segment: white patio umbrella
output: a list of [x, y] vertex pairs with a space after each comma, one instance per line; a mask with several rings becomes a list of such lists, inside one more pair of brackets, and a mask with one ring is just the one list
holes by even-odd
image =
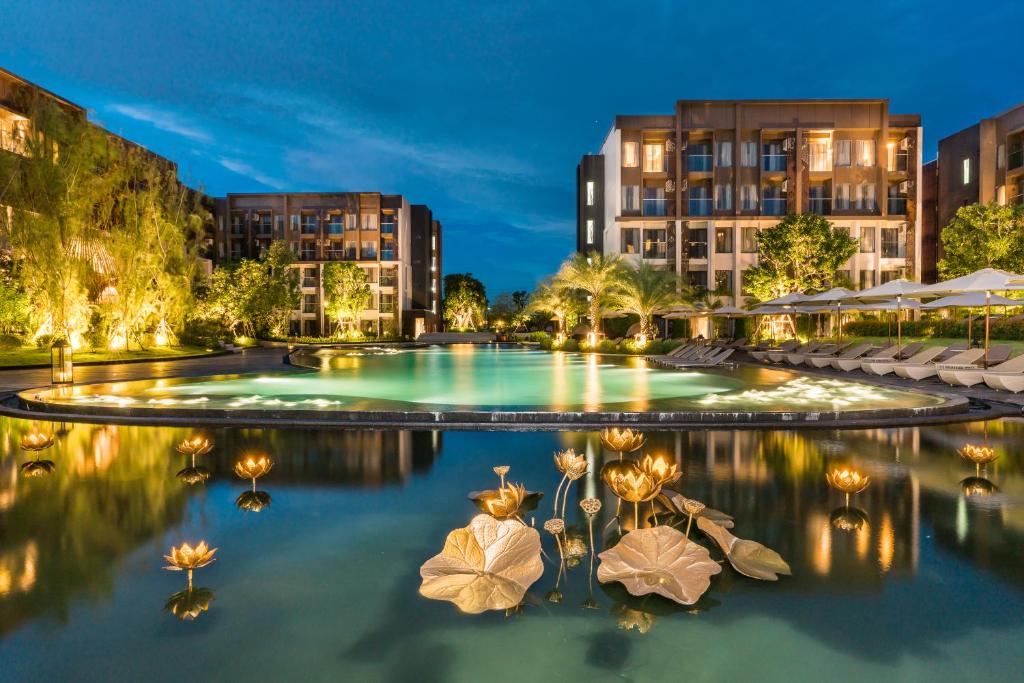
[[806, 301], [811, 297], [798, 292], [792, 292], [781, 297], [764, 302], [760, 305], [767, 306], [777, 306], [792, 305]]
[[926, 289], [926, 285], [900, 278], [890, 281], [878, 286], [852, 293], [847, 298], [866, 302], [879, 301], [887, 301], [895, 298], [895, 307], [897, 322], [897, 343], [898, 353], [902, 351], [902, 310], [904, 306], [903, 297], [914, 295]]
[[848, 298], [856, 293], [846, 288], [840, 287], [835, 287], [825, 292], [807, 297], [802, 301], [797, 304], [801, 307], [819, 306], [823, 304], [835, 304], [835, 311], [837, 315], [838, 339], [840, 342], [842, 338], [842, 306], [844, 298]]
[[992, 268], [984, 268], [964, 276], [927, 286], [912, 296], [916, 298], [976, 292], [983, 292], [985, 296], [985, 345], [984, 364], [987, 368], [990, 342], [990, 313], [992, 292], [1013, 290], [1018, 291], [1024, 290], [1024, 284], [1017, 281], [1024, 281], [1024, 276]]
[[[922, 309], [931, 310], [956, 307], [975, 308], [986, 306], [986, 293], [978, 291], [955, 295], [946, 296], [921, 305]], [[1017, 306], [1024, 305], [1024, 299], [1013, 299], [997, 295], [989, 295], [987, 299], [988, 305]], [[968, 314], [968, 347], [970, 347], [973, 323], [973, 316]]]

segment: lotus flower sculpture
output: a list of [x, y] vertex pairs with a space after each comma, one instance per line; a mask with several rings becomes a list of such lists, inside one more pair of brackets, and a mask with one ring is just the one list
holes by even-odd
[[859, 493], [865, 489], [870, 482], [870, 477], [864, 474], [860, 471], [850, 466], [839, 466], [831, 469], [826, 475], [826, 480], [831, 487], [845, 494], [846, 505], [849, 506], [849, 498], [851, 494]]
[[54, 471], [55, 465], [53, 461], [40, 459], [27, 461], [20, 465], [20, 470], [23, 475], [27, 477], [40, 477], [50, 474]]
[[170, 596], [166, 602], [164, 609], [172, 614], [181, 621], [194, 620], [204, 612], [208, 611], [211, 603], [214, 599], [214, 592], [207, 588], [197, 587], [181, 591]]
[[264, 491], [259, 491], [249, 490], [241, 493], [236, 499], [235, 504], [237, 508], [249, 512], [260, 512], [271, 504], [271, 498], [270, 494]]
[[639, 527], [639, 516], [638, 511], [639, 503], [652, 501], [660, 492], [661, 488], [656, 481], [634, 464], [623, 461], [616, 466], [616, 463], [611, 463], [605, 467], [602, 473], [609, 472], [605, 480], [612, 492], [620, 499], [629, 503], [633, 503], [634, 509], [634, 528]]
[[543, 572], [540, 537], [536, 530], [512, 520], [500, 521], [488, 515], [476, 515], [468, 526], [451, 531], [441, 552], [419, 568], [422, 579], [420, 594], [430, 599], [446, 600], [455, 604], [463, 612], [472, 613], [513, 608], [520, 603], [528, 588], [539, 579]]
[[529, 494], [523, 485], [509, 483], [496, 490], [489, 490], [470, 495], [482, 511], [498, 519], [513, 518], [518, 518], [521, 509]]
[[170, 554], [163, 557], [170, 564], [163, 568], [173, 571], [188, 571], [188, 587], [192, 588], [192, 571], [204, 567], [213, 562], [217, 548], [209, 548], [205, 541], [201, 541], [194, 547], [187, 542], [178, 547], [171, 546]]
[[976, 468], [976, 477], [981, 477], [981, 468], [985, 466], [999, 458], [994, 448], [987, 445], [965, 444], [959, 452], [963, 458], [975, 464]]
[[[732, 528], [734, 524], [733, 517], [723, 512], [707, 507], [702, 503], [688, 498], [674, 491], [663, 491], [663, 498], [669, 508], [684, 516], [703, 517], [710, 519], [723, 528]], [[704, 506], [699, 509], [695, 506]]]
[[610, 450], [619, 452], [621, 461], [624, 453], [636, 451], [644, 445], [646, 438], [643, 433], [634, 431], [630, 428], [618, 429], [620, 428], [607, 428], [602, 431], [601, 438], [602, 444]]
[[255, 492], [256, 480], [266, 475], [273, 468], [273, 461], [268, 457], [264, 455], [257, 456], [247, 456], [235, 464], [234, 471], [237, 476], [243, 479], [250, 479], [252, 483], [252, 490]]
[[499, 476], [500, 480], [500, 487], [505, 487], [505, 478], [510, 470], [510, 466], [506, 465], [500, 465], [492, 468], [495, 473]]
[[776, 581], [779, 574], [791, 575], [791, 570], [789, 566], [778, 553], [755, 541], [738, 538], [706, 517], [697, 517], [697, 526], [718, 544], [735, 570], [744, 575], [752, 578], [771, 581]]
[[650, 529], [638, 529], [628, 532], [614, 547], [599, 554], [598, 579], [604, 583], [617, 581], [623, 584], [630, 594], [640, 596], [654, 593], [685, 605], [693, 605], [710, 586], [710, 577], [722, 571], [720, 565], [712, 559], [704, 547], [696, 543], [688, 544], [683, 533], [671, 527], [658, 526]]
[[986, 497], [999, 490], [993, 482], [983, 477], [977, 476], [968, 477], [961, 481], [961, 488], [965, 496]]
[[50, 447], [54, 444], [54, 436], [51, 434], [45, 434], [36, 430], [34, 430], [22, 436], [20, 445], [23, 450], [33, 452], [38, 452], [46, 449]]
[[680, 479], [682, 474], [678, 469], [678, 464], [671, 462], [663, 453], [653, 457], [649, 455], [645, 456], [639, 463], [640, 470], [649, 476], [659, 488], [674, 483]]
[[193, 463], [196, 456], [204, 455], [210, 452], [213, 447], [213, 442], [206, 438], [196, 435], [189, 439], [184, 440], [176, 446], [176, 450], [182, 454], [193, 458]]
[[211, 474], [210, 470], [202, 466], [186, 467], [176, 473], [176, 477], [183, 483], [187, 485], [193, 485], [205, 482], [210, 478]]
[[562, 473], [563, 477], [556, 490], [553, 514], [558, 515], [558, 504], [559, 496], [562, 491], [562, 486], [566, 485], [564, 496], [562, 500], [562, 518], [565, 517], [566, 502], [569, 490], [573, 482], [581, 478], [587, 473], [589, 466], [585, 455], [576, 453], [572, 448], [554, 454], [554, 462], [557, 469]]

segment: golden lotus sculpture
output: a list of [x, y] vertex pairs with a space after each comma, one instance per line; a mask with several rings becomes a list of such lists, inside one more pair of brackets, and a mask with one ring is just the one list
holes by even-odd
[[610, 450], [619, 452], [620, 460], [625, 453], [632, 452], [641, 448], [647, 440], [643, 433], [634, 431], [630, 428], [618, 429], [620, 428], [607, 428], [602, 431], [601, 438], [602, 444]]
[[563, 546], [564, 552], [564, 557], [567, 567], [578, 567], [582, 562], [583, 558], [587, 557], [590, 551], [590, 547], [585, 539], [580, 536], [566, 534], [565, 542]]
[[659, 488], [676, 482], [681, 478], [682, 474], [679, 470], [677, 464], [669, 460], [664, 454], [659, 454], [653, 457], [649, 455], [645, 456], [639, 463], [639, 469], [652, 479]]
[[697, 527], [715, 541], [725, 554], [730, 563], [739, 573], [752, 578], [776, 582], [779, 574], [792, 575], [790, 567], [777, 552], [755, 541], [738, 538], [706, 517], [697, 517]]
[[171, 546], [170, 555], [165, 555], [164, 559], [170, 564], [163, 569], [174, 571], [188, 571], [188, 587], [192, 588], [192, 574], [194, 570], [204, 567], [213, 562], [217, 548], [209, 548], [205, 541], [201, 541], [194, 547], [187, 542], [178, 547]]
[[631, 608], [624, 604], [619, 604], [612, 608], [611, 613], [616, 616], [618, 628], [626, 631], [635, 630], [642, 634], [646, 634], [656, 621], [656, 615], [640, 610]]
[[426, 598], [450, 601], [462, 611], [475, 614], [488, 610], [505, 610], [518, 606], [529, 587], [543, 575], [540, 536], [536, 530], [513, 520], [498, 520], [488, 515], [476, 515], [468, 526], [450, 531], [441, 552], [422, 565], [420, 571], [422, 582], [419, 592]]
[[634, 528], [639, 527], [639, 503], [652, 501], [660, 492], [661, 488], [655, 480], [633, 463], [622, 461], [618, 463], [610, 463], [602, 470], [602, 476], [611, 490], [620, 500], [634, 504]]
[[861, 492], [867, 487], [870, 482], [870, 477], [859, 470], [851, 466], [838, 466], [829, 470], [826, 474], [826, 480], [831, 487], [845, 494], [846, 505], [849, 505], [849, 498], [851, 494], [856, 494]]
[[975, 464], [977, 477], [981, 477], [981, 468], [998, 459], [998, 455], [996, 451], [993, 447], [987, 445], [965, 444], [958, 452], [963, 458]]
[[272, 470], [273, 466], [273, 461], [265, 455], [250, 455], [237, 462], [234, 467], [234, 471], [237, 476], [243, 479], [248, 479], [252, 481], [253, 490], [255, 490], [256, 480], [264, 476]]
[[864, 527], [868, 522], [868, 515], [863, 511], [854, 507], [845, 506], [836, 509], [830, 515], [830, 523], [833, 528], [846, 533], [854, 532]]
[[199, 466], [191, 466], [178, 471], [176, 477], [183, 483], [189, 486], [203, 483], [211, 477], [211, 471], [205, 467]]
[[269, 493], [262, 491], [249, 490], [241, 493], [236, 499], [235, 503], [236, 507], [244, 511], [257, 513], [270, 506], [271, 502], [271, 497]]
[[529, 494], [523, 485], [509, 483], [496, 490], [489, 490], [471, 494], [471, 497], [481, 510], [487, 514], [499, 519], [512, 518], [518, 518], [521, 509], [528, 498]]
[[55, 463], [50, 460], [38, 459], [40, 460], [31, 460], [21, 464], [19, 468], [22, 474], [27, 477], [41, 477], [51, 474], [55, 469]]
[[54, 444], [54, 436], [51, 434], [47, 434], [34, 430], [23, 435], [21, 439], [20, 445], [23, 450], [33, 452], [38, 452], [46, 449], [50, 447]]
[[495, 473], [499, 476], [500, 480], [500, 487], [505, 487], [505, 478], [510, 470], [510, 466], [506, 465], [500, 465], [492, 468]]
[[[564, 519], [567, 498], [569, 490], [573, 482], [583, 477], [588, 471], [589, 465], [585, 455], [576, 453], [572, 448], [560, 452], [556, 452], [553, 457], [556, 468], [562, 473], [563, 477], [556, 490], [553, 514], [558, 515], [558, 504], [559, 496], [563, 494], [561, 515]], [[562, 494], [562, 485], [567, 486]]]
[[976, 476], [966, 478], [960, 482], [962, 490], [965, 496], [972, 497], [986, 497], [998, 491], [998, 487], [991, 481], [983, 477]]
[[213, 591], [207, 588], [197, 587], [181, 591], [170, 596], [166, 602], [164, 609], [181, 621], [194, 620], [204, 612], [208, 611], [215, 596]]
[[721, 572], [721, 566], [711, 558], [706, 548], [696, 543], [688, 543], [683, 533], [669, 526], [658, 526], [650, 529], [636, 529], [625, 534], [614, 547], [599, 554], [598, 580], [604, 583], [620, 581], [631, 595], [641, 596], [653, 593], [685, 605], [693, 605], [710, 586], [710, 577]]
[[191, 438], [186, 439], [176, 446], [176, 450], [181, 454], [192, 457], [193, 459], [197, 456], [205, 455], [211, 451], [214, 445], [212, 441], [199, 435], [196, 435]]

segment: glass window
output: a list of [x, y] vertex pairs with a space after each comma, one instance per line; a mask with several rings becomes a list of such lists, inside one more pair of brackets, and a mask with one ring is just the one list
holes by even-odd
[[638, 152], [638, 143], [634, 141], [630, 142], [628, 141], [623, 143], [623, 167], [636, 167], [639, 165]]
[[872, 226], [862, 226], [860, 229], [860, 253], [874, 253], [876, 248], [876, 237], [875, 228]]
[[665, 190], [663, 186], [645, 186], [643, 190], [644, 194], [643, 201], [643, 214], [646, 216], [665, 216], [667, 211], [667, 204], [665, 196]]
[[717, 185], [714, 187], [715, 201], [715, 208], [719, 211], [727, 211], [732, 210], [732, 186], [727, 184]]
[[368, 231], [377, 230], [378, 220], [378, 216], [375, 214], [362, 214], [362, 229]]
[[855, 199], [855, 208], [858, 210], [873, 211], [877, 209], [875, 194], [875, 185], [872, 183], [861, 183], [856, 186]]
[[318, 220], [316, 215], [307, 215], [303, 214], [301, 218], [301, 233], [305, 235], [317, 234], [317, 222]]
[[903, 269], [889, 269], [881, 271], [880, 284], [884, 284], [893, 280], [900, 279], [903, 275]]
[[298, 232], [299, 226], [300, 216], [297, 214], [292, 214], [290, 217], [290, 227], [293, 232]]
[[595, 185], [594, 181], [586, 181], [586, 204], [593, 207], [595, 199]]
[[962, 164], [962, 174], [963, 184], [966, 185], [970, 183], [970, 158], [964, 158]]
[[688, 272], [688, 282], [691, 287], [700, 290], [707, 290], [707, 271], [703, 270], [692, 270]]
[[741, 210], [746, 211], [754, 211], [757, 207], [757, 189], [755, 185], [751, 184], [741, 185], [740, 191], [741, 195]]
[[317, 296], [314, 294], [305, 294], [303, 298], [303, 307], [302, 312], [307, 314], [318, 313], [318, 307]]
[[586, 243], [591, 246], [594, 242], [594, 219], [586, 219]]
[[729, 227], [717, 227], [715, 230], [715, 253], [733, 253], [733, 229]]
[[393, 214], [385, 214], [381, 217], [380, 230], [382, 234], [394, 234], [397, 217]]
[[358, 258], [357, 251], [357, 243], [354, 241], [347, 241], [345, 244], [345, 258], [348, 260], [354, 260]]
[[300, 258], [303, 260], [316, 260], [316, 240], [305, 240], [301, 243], [300, 252]]
[[712, 170], [712, 162], [711, 145], [707, 142], [696, 142], [689, 145], [687, 158], [688, 170], [692, 172], [708, 172]]
[[848, 210], [850, 207], [850, 184], [846, 183], [842, 183], [835, 186], [835, 199], [834, 208], [837, 210]]
[[763, 144], [763, 170], [771, 172], [785, 172], [787, 164], [787, 156], [784, 150], [782, 141], [774, 141]]
[[397, 280], [397, 268], [382, 268], [380, 271], [380, 279], [379, 283], [381, 287], [395, 287]]
[[627, 185], [622, 187], [622, 209], [623, 213], [632, 212], [637, 212], [640, 210], [639, 191], [639, 186], [633, 185]]
[[743, 227], [741, 230], [741, 253], [757, 253], [758, 249], [756, 237], [757, 233], [757, 227]]
[[381, 313], [394, 313], [394, 295], [390, 293], [382, 293], [380, 295], [380, 305], [379, 309]]
[[641, 232], [639, 228], [621, 228], [621, 253], [628, 254], [639, 254], [641, 250]]
[[362, 241], [360, 256], [362, 260], [370, 259], [375, 259], [377, 255], [377, 243], [374, 241]]
[[899, 227], [885, 227], [881, 228], [881, 258], [906, 258], [906, 226]]
[[733, 290], [733, 270], [715, 270], [715, 291], [732, 294]]
[[835, 165], [837, 166], [848, 167], [852, 165], [852, 140], [845, 139], [835, 141]]
[[743, 141], [740, 148], [741, 154], [741, 167], [752, 168], [757, 167], [757, 142], [753, 141]]
[[865, 290], [875, 286], [875, 270], [861, 270], [859, 273], [859, 290]]
[[643, 258], [653, 258], [662, 259], [667, 257], [667, 231], [664, 229], [649, 229], [645, 228], [643, 231]]
[[732, 167], [733, 163], [733, 141], [725, 140], [716, 142], [715, 163], [717, 167], [726, 168]]
[[1006, 164], [1006, 148], [1005, 144], [999, 144], [997, 148], [997, 169], [1003, 169]]
[[395, 260], [395, 244], [394, 240], [382, 240], [380, 247], [380, 260], [389, 261]]
[[857, 140], [855, 145], [856, 151], [856, 165], [862, 167], [871, 167], [875, 166], [875, 144], [873, 140]]
[[688, 254], [691, 259], [707, 259], [707, 228], [689, 229], [689, 245]]
[[831, 147], [829, 139], [809, 140], [809, 169], [813, 172], [824, 172], [832, 170]]
[[347, 218], [346, 221], [348, 230], [358, 230], [358, 219], [356, 214], [347, 214]]
[[344, 218], [342, 214], [332, 214], [330, 217], [328, 227], [328, 233], [332, 235], [342, 234], [344, 227]]
[[644, 145], [644, 172], [664, 172], [663, 143], [648, 143]]

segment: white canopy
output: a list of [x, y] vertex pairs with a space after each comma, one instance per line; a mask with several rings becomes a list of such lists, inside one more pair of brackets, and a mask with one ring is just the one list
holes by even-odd
[[901, 310], [916, 309], [924, 307], [919, 302], [911, 300], [903, 300], [898, 302], [894, 300], [871, 303], [856, 304], [847, 308], [853, 308], [859, 311], [876, 311], [897, 312]]
[[[933, 296], [971, 292], [985, 292], [1011, 290], [1024, 290], [1024, 276], [1019, 275], [992, 268], [984, 268], [967, 275], [924, 287], [918, 292], [913, 295], [917, 298], [924, 296]], [[1020, 280], [1022, 284], [1010, 283], [1011, 280], [1015, 281]]]
[[748, 311], [734, 306], [722, 306], [722, 307], [708, 311], [709, 315], [717, 317], [744, 317], [752, 314]]
[[785, 306], [803, 302], [810, 298], [806, 295], [797, 292], [792, 292], [781, 297], [761, 303], [762, 306]]
[[858, 293], [842, 287], [836, 287], [826, 291], [803, 299], [800, 303], [807, 304], [812, 304], [837, 303], [850, 296], [854, 296]]
[[[986, 303], [986, 297], [984, 291], [966, 292], [967, 293], [947, 296], [924, 304], [920, 307], [928, 310], [952, 307], [984, 307]], [[988, 300], [989, 305], [1018, 306], [1024, 305], [1024, 299], [1013, 299], [997, 295], [989, 295]]]
[[904, 297], [916, 294], [927, 289], [928, 286], [901, 278], [889, 281], [883, 284], [860, 291], [852, 292], [842, 299], [857, 299], [865, 301], [876, 300], [888, 300], [894, 297]]

